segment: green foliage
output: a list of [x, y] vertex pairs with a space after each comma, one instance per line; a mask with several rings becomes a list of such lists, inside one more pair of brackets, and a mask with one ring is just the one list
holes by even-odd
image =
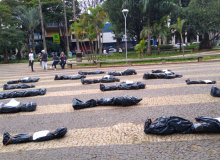
[[[62, 49], [59, 44], [55, 43], [51, 41], [46, 40], [47, 51], [49, 55], [51, 52], [61, 52], [62, 50]], [[38, 49], [41, 50], [43, 50], [43, 43], [39, 43]]]
[[190, 49], [199, 48], [199, 43], [193, 43], [195, 44], [186, 45], [184, 48], [186, 49]]
[[146, 48], [145, 43], [146, 45], [146, 41], [145, 40], [141, 40], [139, 44], [138, 44], [133, 48], [135, 49], [137, 54], [138, 54], [138, 56], [139, 58], [141, 53], [143, 57], [143, 53]]
[[23, 45], [24, 39], [24, 32], [15, 28], [16, 27], [8, 27], [10, 28], [1, 29], [0, 32], [0, 51], [1, 49], [4, 53], [4, 59], [5, 63], [8, 63], [8, 56], [9, 50], [15, 50], [13, 49], [18, 48]]
[[163, 49], [172, 49], [173, 47], [173, 45], [165, 44], [167, 45], [159, 45], [158, 48]]

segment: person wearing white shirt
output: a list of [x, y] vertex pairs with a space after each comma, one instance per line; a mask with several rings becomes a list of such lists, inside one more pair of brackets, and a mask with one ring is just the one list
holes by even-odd
[[34, 72], [33, 68], [34, 60], [34, 55], [32, 50], [30, 50], [29, 57], [29, 65], [31, 66], [32, 72]]

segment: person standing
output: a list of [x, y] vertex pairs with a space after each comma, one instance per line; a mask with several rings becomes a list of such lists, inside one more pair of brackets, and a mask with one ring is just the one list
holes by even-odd
[[60, 64], [61, 68], [64, 69], [65, 67], [66, 62], [67, 58], [67, 56], [63, 53], [65, 52], [61, 52], [60, 60], [61, 60], [59, 64]]
[[42, 60], [42, 70], [45, 70], [43, 69], [47, 70], [47, 66], [48, 56], [46, 52], [45, 54], [45, 50], [40, 51], [42, 52], [41, 56]]
[[33, 68], [34, 60], [34, 55], [32, 50], [30, 50], [29, 57], [29, 66], [31, 66], [32, 72], [34, 72]]

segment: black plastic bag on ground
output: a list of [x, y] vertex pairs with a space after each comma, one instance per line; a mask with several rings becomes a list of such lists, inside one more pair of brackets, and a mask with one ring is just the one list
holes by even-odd
[[220, 133], [220, 121], [219, 123], [220, 118], [213, 118], [200, 116], [195, 118], [196, 122], [194, 123], [198, 124], [195, 126], [199, 126], [197, 128], [195, 127], [194, 126], [195, 130], [194, 132], [197, 133], [203, 132], [206, 133]]
[[17, 80], [22, 83], [27, 83], [34, 82], [38, 82], [40, 78], [34, 78], [27, 77]]
[[94, 72], [87, 72], [79, 71], [78, 74], [82, 75], [86, 75], [89, 74], [87, 75], [98, 74], [102, 74], [107, 72], [96, 70], [92, 71]]
[[100, 82], [104, 83], [115, 82], [120, 82], [120, 79], [118, 78], [113, 77], [115, 76], [110, 75], [107, 75], [103, 76], [100, 80]]
[[89, 100], [85, 102], [83, 102], [78, 99], [74, 98], [72, 104], [73, 108], [76, 110], [87, 108], [91, 108], [97, 106], [96, 100], [92, 99]]
[[142, 100], [142, 98], [138, 98], [133, 96], [123, 95], [125, 96], [121, 96], [110, 98], [106, 98], [106, 97], [98, 99], [97, 100], [97, 104], [100, 105], [109, 105], [124, 106], [129, 106], [134, 105], [138, 103]]
[[98, 79], [86, 79], [82, 78], [81, 81], [82, 84], [89, 84], [96, 83], [100, 83], [100, 80]]
[[[220, 97], [220, 90], [216, 87], [213, 86], [211, 89], [211, 90], [210, 94], [214, 97]], [[1, 94], [0, 96], [1, 98]]]
[[186, 84], [189, 84], [187, 85], [192, 84], [215, 84], [216, 82], [217, 81], [206, 80], [194, 81], [190, 81], [190, 79], [187, 79], [186, 82]]
[[129, 96], [125, 95], [126, 96], [122, 96], [109, 98], [106, 97], [98, 99], [97, 100], [91, 99], [85, 102], [83, 102], [78, 99], [74, 98], [73, 100], [72, 107], [76, 110], [87, 108], [91, 108], [96, 106], [99, 105], [104, 105], [104, 106], [108, 105], [112, 106], [110, 105], [121, 106], [129, 106], [134, 105], [138, 103], [143, 99], [132, 96]]
[[29, 77], [24, 77], [26, 78], [22, 78], [18, 80], [12, 80], [7, 82], [7, 84], [16, 84], [20, 82], [23, 83], [29, 83], [34, 82], [38, 82], [40, 78], [33, 78], [33, 79]]
[[175, 73], [170, 70], [152, 70], [152, 73], [170, 73], [174, 74]]
[[[153, 73], [152, 74], [147, 72], [145, 74], [144, 72], [143, 79], [165, 79], [163, 78], [167, 79], [180, 78], [182, 77], [182, 74], [176, 74], [170, 70], [155, 70], [157, 71], [152, 70]], [[160, 73], [161, 74], [156, 74], [156, 73]]]
[[0, 101], [0, 113], [15, 113], [19, 112], [23, 111], [21, 112], [26, 112], [35, 111], [37, 106], [38, 105], [34, 102], [29, 102], [25, 104], [20, 103], [22, 102], [17, 101], [14, 99], [10, 100], [10, 101], [6, 103], [1, 103]]
[[39, 88], [41, 89], [26, 90], [15, 91], [6, 93], [0, 93], [0, 99], [12, 98], [19, 97], [26, 97], [31, 96], [44, 95], [46, 93], [46, 89], [44, 88]]
[[84, 75], [74, 75], [69, 77], [71, 78], [69, 79], [73, 80], [77, 79], [86, 78], [86, 76]]
[[34, 141], [46, 141], [51, 140], [56, 138], [60, 138], [64, 136], [67, 132], [67, 128], [65, 127], [61, 127], [53, 131], [45, 130], [37, 132], [31, 133], [25, 133], [12, 136], [7, 132], [4, 133], [3, 138], [3, 143], [4, 145], [13, 144], [29, 142]]
[[184, 119], [180, 117], [173, 116], [171, 117], [162, 117], [158, 118], [153, 122], [148, 118], [145, 123], [144, 128], [144, 132], [147, 134], [158, 134], [165, 135], [175, 133], [181, 133], [185, 134], [196, 133], [220, 133], [220, 118], [213, 118], [200, 116], [195, 118], [196, 121], [192, 122], [188, 120]]
[[84, 75], [75, 75], [71, 76], [65, 75], [60, 75], [62, 76], [55, 75], [54, 81], [55, 80], [65, 80], [69, 79], [73, 80], [77, 79], [86, 78], [86, 76]]
[[103, 91], [119, 90], [125, 90], [140, 89], [144, 89], [146, 85], [146, 84], [142, 82], [137, 82], [128, 81], [124, 82], [121, 82], [123, 83], [113, 85], [109, 85], [105, 86], [104, 84], [100, 84], [100, 90]]
[[107, 75], [105, 76], [104, 76], [100, 79], [86, 79], [82, 78], [81, 80], [82, 84], [87, 84], [98, 83], [102, 82], [103, 83], [118, 82], [121, 80], [119, 78], [115, 78], [115, 77], [111, 75]]
[[112, 71], [114, 72], [108, 72], [108, 75], [118, 76], [125, 75], [130, 75], [137, 74], [137, 72], [133, 69], [127, 69], [121, 72]]
[[4, 84], [3, 86], [3, 90], [17, 89], [22, 89], [29, 88], [33, 88], [36, 86], [33, 84], [29, 85], [25, 84], [21, 84], [20, 86], [20, 84], [16, 85], [10, 85]]
[[153, 134], [164, 135], [176, 133], [185, 133], [183, 134], [189, 133], [193, 133], [193, 123], [188, 120], [184, 119], [180, 117], [174, 116], [170, 116], [172, 117], [162, 117], [158, 118], [153, 122], [148, 118], [145, 123], [144, 128], [144, 132], [147, 134]]

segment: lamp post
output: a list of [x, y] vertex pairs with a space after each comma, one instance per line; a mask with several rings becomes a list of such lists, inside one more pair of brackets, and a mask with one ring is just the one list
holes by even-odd
[[129, 11], [128, 9], [123, 9], [122, 12], [125, 19], [125, 42], [126, 56], [126, 61], [127, 59], [127, 40], [126, 27], [126, 18]]

